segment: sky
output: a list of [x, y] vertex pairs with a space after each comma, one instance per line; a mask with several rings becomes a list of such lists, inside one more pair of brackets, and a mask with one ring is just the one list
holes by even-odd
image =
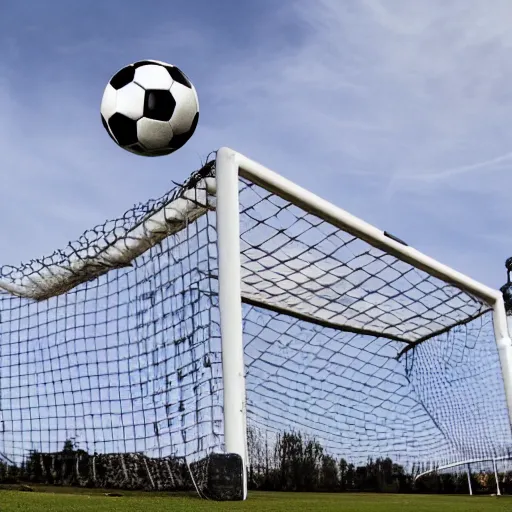
[[[45, 2], [2, 0], [0, 17], [0, 170], [2, 179], [0, 264], [15, 265], [47, 254], [77, 238], [84, 230], [121, 214], [135, 203], [159, 196], [199, 167], [210, 152], [226, 144], [380, 228], [389, 231], [425, 253], [496, 288], [505, 281], [504, 260], [512, 254], [512, 212], [509, 201], [512, 179], [512, 31], [510, 24], [512, 5], [508, 0], [415, 0], [340, 0], [164, 1], [141, 2], [56, 0]], [[139, 59], [158, 59], [177, 65], [191, 78], [198, 91], [201, 113], [198, 130], [184, 148], [166, 158], [146, 159], [118, 149], [101, 126], [99, 108], [104, 86], [118, 69]]]

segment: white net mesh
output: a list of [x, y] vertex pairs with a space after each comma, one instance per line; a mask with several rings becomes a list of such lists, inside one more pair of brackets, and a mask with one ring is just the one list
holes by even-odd
[[[191, 487], [188, 468], [203, 491], [208, 485], [205, 468], [211, 454], [224, 451], [214, 168], [211, 162], [181, 186], [159, 200], [135, 207], [122, 217], [90, 231], [65, 250], [17, 268], [3, 267], [0, 272], [0, 285], [7, 293], [0, 295], [0, 451], [5, 471], [23, 471], [42, 480], [70, 481], [133, 487], [164, 488]], [[250, 446], [251, 453], [260, 453], [268, 470], [268, 457], [285, 432], [297, 432], [319, 441], [328, 454], [361, 464], [369, 458], [390, 457], [407, 466], [507, 454], [512, 442], [490, 311], [484, 302], [332, 226], [258, 186], [240, 180], [242, 288], [248, 419], [256, 444], [265, 438], [265, 451]], [[74, 462], [62, 470], [62, 462], [68, 454]], [[67, 452], [62, 448], [67, 440], [72, 440]]]

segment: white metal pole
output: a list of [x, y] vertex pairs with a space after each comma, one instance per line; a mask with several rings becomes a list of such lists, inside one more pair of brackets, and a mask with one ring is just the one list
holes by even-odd
[[501, 461], [510, 460], [510, 456], [502, 456], [504, 457], [490, 458], [483, 458], [464, 460], [458, 461], [433, 468], [431, 464], [431, 469], [424, 471], [420, 473], [415, 477], [415, 481], [422, 477], [427, 475], [435, 471], [442, 471], [456, 467], [471, 464], [486, 462], [494, 460], [497, 461]]
[[493, 459], [493, 463], [494, 469], [495, 478], [497, 490], [497, 495], [500, 496], [501, 496], [501, 492], [499, 482], [499, 477], [497, 467], [497, 463], [496, 459]]
[[237, 154], [240, 175], [290, 201], [307, 211], [348, 232], [364, 240], [374, 247], [378, 248], [446, 282], [455, 284], [464, 290], [482, 299], [492, 306], [501, 297], [501, 293], [431, 258], [411, 247], [399, 242], [388, 236], [384, 232], [303, 188], [256, 162], [242, 155]]
[[505, 335], [499, 336], [499, 332], [503, 332], [503, 325], [508, 326], [507, 332], [512, 332], [512, 316], [506, 314], [503, 298], [496, 303], [494, 310], [494, 326], [497, 340], [496, 340], [502, 373], [510, 423], [512, 429], [512, 341], [509, 335]]
[[467, 466], [467, 476], [469, 491], [469, 493], [472, 497], [473, 493], [471, 481], [470, 463]]
[[216, 162], [217, 206], [216, 211], [219, 278], [219, 307], [220, 313], [224, 408], [224, 436], [226, 452], [241, 455], [243, 462], [244, 500], [247, 495], [247, 454], [245, 374], [243, 352], [242, 321], [239, 204], [238, 189], [239, 185], [237, 156], [235, 152], [222, 147], [217, 153]]

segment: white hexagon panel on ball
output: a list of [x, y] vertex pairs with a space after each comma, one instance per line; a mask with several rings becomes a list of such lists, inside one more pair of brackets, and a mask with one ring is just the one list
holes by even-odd
[[196, 90], [192, 83], [178, 67], [160, 61], [146, 60], [137, 62], [123, 68], [114, 75], [106, 86], [101, 104], [101, 114], [102, 122], [109, 136], [123, 149], [142, 156], [160, 156], [170, 154], [183, 146], [190, 138], [196, 129], [199, 117], [199, 104]]

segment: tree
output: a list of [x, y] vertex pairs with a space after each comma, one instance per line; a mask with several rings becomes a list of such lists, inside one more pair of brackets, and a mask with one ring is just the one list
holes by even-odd
[[320, 486], [323, 490], [334, 491], [339, 490], [339, 484], [338, 469], [336, 461], [333, 457], [324, 454], [322, 458], [321, 477], [321, 482]]
[[301, 468], [303, 483], [303, 490], [310, 491], [318, 490], [320, 483], [320, 477], [323, 454], [323, 448], [320, 443], [313, 439], [307, 442], [304, 449]]
[[355, 480], [356, 473], [354, 464], [350, 463], [347, 467], [345, 479], [346, 479], [346, 489], [352, 489], [354, 488]]
[[280, 479], [280, 486], [281, 490], [295, 491], [302, 490], [303, 486], [302, 464], [303, 454], [303, 442], [300, 434], [290, 433], [285, 432], [282, 436], [278, 437], [276, 445], [276, 451], [278, 455]]
[[63, 454], [73, 454], [75, 451], [75, 447], [74, 443], [72, 439], [67, 439], [64, 443], [64, 445], [62, 451]]
[[343, 458], [341, 458], [339, 462], [340, 478], [340, 487], [342, 491], [346, 491], [347, 487], [347, 472], [348, 466], [347, 461]]

